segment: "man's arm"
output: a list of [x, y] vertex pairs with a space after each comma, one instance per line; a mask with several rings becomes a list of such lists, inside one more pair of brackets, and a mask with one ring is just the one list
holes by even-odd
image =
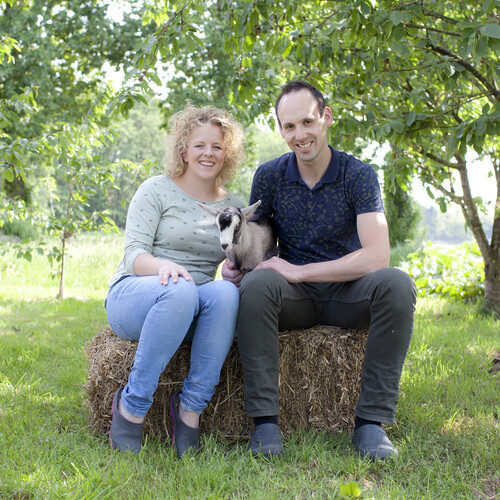
[[385, 215], [381, 211], [357, 215], [357, 229], [362, 248], [335, 260], [323, 262], [300, 265], [291, 264], [283, 259], [274, 257], [258, 265], [256, 269], [265, 268], [274, 269], [286, 278], [290, 283], [307, 282], [343, 282], [352, 281], [374, 271], [388, 267], [390, 258], [390, 248], [387, 223]]

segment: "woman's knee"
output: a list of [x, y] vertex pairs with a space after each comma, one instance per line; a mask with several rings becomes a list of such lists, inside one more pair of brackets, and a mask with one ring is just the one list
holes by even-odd
[[231, 282], [224, 280], [215, 280], [199, 287], [199, 295], [200, 301], [217, 306], [224, 306], [226, 309], [229, 308], [237, 310], [239, 303], [239, 292], [237, 287]]
[[167, 304], [177, 304], [183, 308], [186, 307], [197, 307], [198, 301], [198, 288], [194, 282], [186, 280], [180, 276], [177, 283], [169, 282], [168, 285], [160, 285], [163, 287], [159, 289], [157, 302], [164, 302]]

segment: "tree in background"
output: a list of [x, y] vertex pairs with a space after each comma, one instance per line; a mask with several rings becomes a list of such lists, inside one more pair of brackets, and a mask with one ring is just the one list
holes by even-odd
[[384, 173], [384, 183], [383, 188], [385, 213], [387, 218], [391, 247], [415, 241], [418, 235], [418, 230], [419, 224], [422, 218], [419, 206], [403, 188], [396, 182], [391, 185], [390, 175], [386, 169]]
[[45, 221], [45, 230], [48, 235], [57, 237], [58, 243], [48, 251], [49, 260], [53, 266], [53, 274], [59, 278], [59, 291], [56, 298], [63, 300], [66, 268], [67, 242], [72, 236], [83, 231], [102, 229], [106, 231], [118, 231], [112, 220], [108, 209], [95, 210], [90, 207], [89, 198], [99, 192], [105, 192], [114, 186], [114, 171], [116, 164], [105, 162], [97, 152], [111, 137], [111, 133], [99, 125], [99, 119], [104, 110], [108, 100], [103, 98], [103, 103], [95, 102], [82, 125], [78, 126], [64, 125], [58, 136], [57, 142], [54, 146], [56, 169], [62, 172], [59, 182], [63, 184], [65, 189], [61, 190], [57, 185], [58, 180], [50, 176], [41, 179], [45, 186], [50, 209]]
[[[169, 64], [177, 81], [167, 99], [172, 110], [189, 94], [212, 101], [226, 96], [231, 109], [246, 124], [259, 120], [275, 121], [269, 112], [281, 85], [288, 80], [302, 77], [322, 89], [337, 119], [331, 130], [331, 143], [356, 155], [368, 142], [389, 143], [392, 148], [384, 166], [388, 177], [401, 186], [407, 187], [416, 173], [444, 211], [451, 202], [459, 206], [481, 252], [485, 265], [485, 304], [500, 312], [500, 162], [498, 135], [500, 128], [500, 93], [498, 86], [500, 27], [497, 12], [498, 0], [473, 1], [425, 0], [403, 3], [380, 0], [310, 1], [288, 0], [277, 6], [275, 0], [215, 0], [209, 3], [147, 0], [143, 13], [144, 31], [142, 47], [132, 52], [129, 47], [140, 28], [131, 14], [131, 29], [106, 29], [101, 2], [67, 0], [16, 2], [9, 0], [0, 4], [4, 11], [0, 27], [7, 36], [0, 40], [0, 57], [15, 60], [15, 64], [0, 63], [0, 158], [4, 178], [12, 184], [9, 199], [3, 189], [0, 201], [4, 214], [28, 214], [29, 207], [12, 198], [17, 191], [29, 199], [30, 189], [20, 192], [12, 180], [34, 178], [52, 165], [50, 154], [63, 128], [57, 120], [73, 125], [73, 116], [84, 117], [99, 81], [99, 64], [106, 59], [114, 63], [135, 57], [130, 78], [111, 105], [126, 115], [137, 102], [147, 102], [146, 96], [153, 94], [152, 83], [168, 88], [159, 76], [157, 62]], [[475, 174], [466, 154], [473, 150], [482, 159], [490, 159], [492, 180], [497, 190], [490, 238], [479, 215], [487, 207], [471, 191], [469, 177]], [[153, 19], [158, 29], [152, 34], [147, 33]]]
[[[214, 2], [225, 15], [219, 29], [224, 36], [224, 52], [234, 65], [230, 101], [245, 116], [267, 116], [279, 88], [286, 80], [302, 78], [318, 86], [326, 95], [337, 120], [332, 129], [332, 142], [344, 149], [353, 151], [359, 138], [390, 143], [393, 152], [385, 168], [392, 170], [399, 184], [408, 186], [413, 175], [417, 174], [443, 209], [450, 203], [458, 204], [480, 250], [485, 266], [485, 306], [500, 315], [500, 155], [498, 137], [500, 130], [500, 92], [497, 84], [499, 68], [500, 27], [496, 9], [499, 1], [487, 0], [482, 2], [438, 0], [398, 3], [387, 0], [371, 3], [365, 0], [349, 0], [338, 2], [291, 0], [277, 5], [275, 0], [241, 1], [222, 0]], [[143, 78], [154, 72], [151, 62], [159, 54], [163, 60], [175, 61], [176, 39], [188, 38], [194, 52], [203, 45], [200, 29], [203, 25], [205, 7], [188, 0], [181, 5], [166, 1], [164, 9], [155, 13], [160, 26], [169, 23], [175, 36], [162, 28], [144, 45], [142, 61], [139, 66]], [[480, 158], [490, 158], [492, 166], [492, 175], [497, 187], [492, 236], [489, 241], [479, 216], [484, 207], [483, 200], [472, 195], [469, 179], [471, 173], [466, 154], [473, 149]]]
[[[62, 128], [62, 124], [81, 124], [92, 105], [96, 95], [104, 91], [105, 74], [102, 70], [105, 64], [116, 68], [129, 66], [132, 55], [132, 50], [137, 40], [147, 33], [148, 27], [143, 28], [140, 17], [133, 13], [127, 14], [121, 22], [114, 21], [107, 15], [108, 3], [95, 0], [34, 0], [27, 2], [10, 0], [1, 3], [0, 32], [16, 42], [15, 50], [11, 51], [9, 64], [0, 64], [0, 100], [11, 100], [24, 93], [29, 92], [36, 96], [36, 112], [25, 113], [21, 120], [11, 120], [4, 127], [3, 132], [13, 141], [20, 139], [34, 143], [43, 138], [43, 134], [53, 134]], [[13, 162], [4, 157], [2, 161], [4, 185], [0, 189], [9, 199], [21, 199], [28, 203], [31, 199], [32, 187], [27, 177], [34, 181], [37, 175], [43, 175], [43, 168], [50, 170], [50, 161], [35, 160], [18, 152], [17, 161]], [[35, 112], [34, 100], [31, 106]]]
[[115, 165], [113, 183], [116, 188], [105, 192], [99, 191], [89, 199], [89, 204], [96, 210], [102, 210], [109, 207], [111, 217], [118, 227], [124, 228], [128, 206], [135, 191], [144, 180], [152, 175], [163, 172], [163, 165], [164, 147], [166, 132], [162, 130], [163, 116], [158, 105], [158, 100], [152, 99], [145, 104], [141, 102], [131, 109], [127, 118], [117, 120], [113, 133], [113, 140], [105, 145], [100, 151], [103, 162]]
[[[102, 162], [98, 152], [111, 137], [111, 132], [105, 127], [110, 121], [103, 111], [110, 98], [110, 89], [103, 84], [105, 77], [101, 71], [105, 62], [122, 66], [127, 61], [125, 50], [130, 52], [136, 35], [136, 27], [142, 23], [138, 18], [119, 27], [106, 16], [107, 6], [101, 2], [89, 1], [15, 2], [0, 3], [4, 15], [0, 19], [0, 29], [9, 34], [0, 40], [0, 164], [5, 187], [0, 186], [0, 227], [7, 221], [29, 221], [49, 235], [57, 237], [58, 243], [47, 250], [43, 240], [36, 249], [41, 253], [46, 252], [59, 279], [58, 299], [63, 297], [67, 241], [73, 234], [94, 228], [116, 229], [106, 209], [94, 210], [89, 203], [90, 197], [114, 187], [115, 164]], [[21, 256], [30, 259], [33, 249], [14, 244], [10, 246]]]

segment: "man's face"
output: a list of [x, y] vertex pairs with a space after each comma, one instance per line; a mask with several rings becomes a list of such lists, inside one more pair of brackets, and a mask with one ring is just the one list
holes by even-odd
[[333, 120], [331, 108], [326, 107], [323, 116], [320, 116], [318, 105], [311, 93], [307, 90], [301, 90], [284, 95], [278, 106], [277, 114], [281, 123], [280, 132], [290, 148], [296, 155], [300, 166], [321, 166], [330, 161], [327, 131]]

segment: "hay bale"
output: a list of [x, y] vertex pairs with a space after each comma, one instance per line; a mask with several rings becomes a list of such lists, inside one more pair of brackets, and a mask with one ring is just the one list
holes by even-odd
[[[280, 426], [285, 436], [300, 428], [313, 428], [335, 432], [352, 429], [354, 422], [354, 408], [359, 395], [362, 364], [367, 335], [365, 330], [343, 330], [336, 327], [319, 326], [306, 330], [280, 332]], [[107, 434], [111, 423], [112, 398], [117, 389], [126, 384], [138, 344], [120, 339], [106, 326], [86, 345], [86, 354], [89, 362], [87, 381], [84, 386], [90, 411], [90, 424], [97, 434]], [[244, 404], [243, 376], [236, 342], [231, 349], [222, 370], [220, 382], [212, 399], [202, 416], [201, 430], [205, 433], [217, 431], [229, 438], [249, 437], [254, 426], [246, 415]], [[190, 357], [190, 346], [182, 345], [161, 376], [153, 405], [146, 416], [144, 432], [152, 436], [170, 437], [172, 428], [168, 409], [170, 395], [181, 387], [188, 373]]]

